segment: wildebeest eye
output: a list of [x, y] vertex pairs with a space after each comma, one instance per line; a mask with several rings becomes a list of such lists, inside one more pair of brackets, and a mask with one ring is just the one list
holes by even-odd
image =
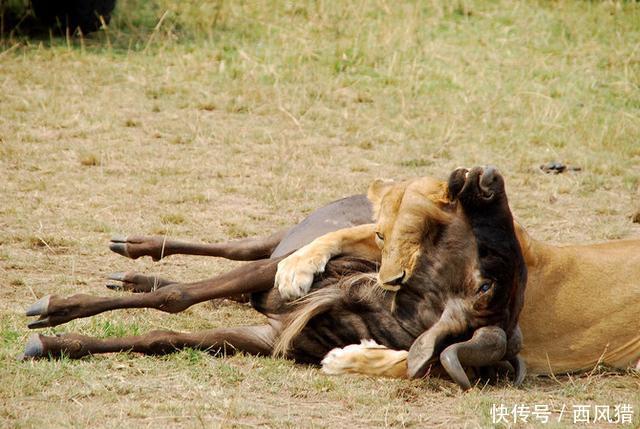
[[479, 289], [479, 292], [485, 293], [489, 291], [493, 285], [492, 282], [486, 281], [482, 283]]
[[377, 238], [381, 241], [384, 241], [384, 237], [381, 233], [376, 231], [375, 233]]

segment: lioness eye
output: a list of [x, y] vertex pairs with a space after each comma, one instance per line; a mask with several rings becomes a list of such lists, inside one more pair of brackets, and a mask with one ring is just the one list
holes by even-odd
[[484, 282], [480, 287], [480, 292], [484, 292], [483, 293], [488, 291], [491, 289], [492, 283], [488, 282]]
[[377, 232], [375, 233], [378, 239], [382, 241], [384, 241], [384, 236], [379, 232]]

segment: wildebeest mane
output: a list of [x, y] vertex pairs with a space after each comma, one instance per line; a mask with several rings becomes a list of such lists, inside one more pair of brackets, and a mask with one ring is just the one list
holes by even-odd
[[[283, 328], [274, 348], [274, 355], [286, 356], [294, 340], [305, 328], [311, 319], [331, 310], [343, 310], [347, 313], [364, 314], [371, 311], [372, 303], [376, 308], [383, 301], [388, 301], [388, 306], [392, 304], [392, 294], [376, 286], [377, 280], [378, 263], [351, 257], [342, 257], [329, 261], [323, 274], [317, 275], [312, 288], [311, 293], [289, 304], [289, 311], [282, 320]], [[339, 332], [334, 332], [334, 340], [339, 344], [343, 342], [339, 337], [344, 334], [344, 340], [348, 341], [354, 332], [349, 332], [348, 323], [340, 325]], [[320, 337], [315, 339], [321, 341]]]

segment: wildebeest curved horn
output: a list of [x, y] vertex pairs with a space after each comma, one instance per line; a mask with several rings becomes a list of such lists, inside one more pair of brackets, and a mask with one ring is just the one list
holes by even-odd
[[465, 390], [471, 388], [471, 384], [464, 370], [463, 366], [479, 367], [494, 364], [500, 361], [504, 358], [507, 348], [507, 336], [502, 328], [495, 326], [488, 326], [477, 329], [474, 333], [471, 339], [464, 342], [456, 343], [449, 346], [440, 354], [440, 361], [447, 372], [452, 379]]
[[415, 340], [410, 348], [407, 358], [408, 374], [409, 378], [417, 378], [424, 375], [429, 364], [438, 345], [442, 341], [448, 336], [456, 333], [455, 325], [448, 318], [441, 318], [439, 321]]

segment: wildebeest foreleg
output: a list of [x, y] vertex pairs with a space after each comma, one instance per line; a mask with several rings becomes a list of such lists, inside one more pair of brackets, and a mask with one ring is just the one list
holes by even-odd
[[210, 244], [192, 243], [172, 239], [162, 236], [112, 236], [109, 247], [113, 251], [124, 256], [134, 259], [144, 256], [151, 256], [153, 260], [157, 261], [169, 255], [178, 254], [208, 256], [222, 257], [227, 259], [248, 261], [268, 258], [288, 231], [288, 228], [264, 238], [250, 238], [227, 242]]
[[141, 293], [150, 292], [172, 284], [180, 283], [154, 275], [145, 275], [134, 272], [118, 272], [108, 276], [109, 279], [119, 283], [108, 283], [106, 287], [113, 290], [119, 290], [128, 291], [136, 293]]
[[77, 334], [66, 334], [58, 336], [46, 336], [35, 334], [31, 336], [25, 348], [22, 358], [59, 357], [63, 355], [72, 358], [78, 358], [91, 354], [107, 353], [129, 351], [152, 355], [159, 355], [171, 353], [184, 348], [190, 348], [207, 351], [213, 354], [232, 354], [239, 351], [255, 355], [262, 355], [267, 356], [271, 354], [275, 336], [275, 329], [269, 325], [254, 326], [216, 329], [195, 333], [185, 333], [163, 330], [153, 331], [143, 335], [126, 337], [101, 339]]
[[[181, 282], [166, 279], [155, 275], [145, 275], [134, 272], [118, 272], [108, 276], [109, 280], [114, 281], [106, 284], [106, 287], [113, 290], [123, 291], [127, 291], [135, 293], [148, 293], [172, 284], [177, 284]], [[250, 298], [250, 294], [246, 293], [240, 295], [225, 297], [228, 299], [243, 303], [248, 302]]]
[[110, 310], [126, 308], [153, 308], [170, 313], [176, 313], [184, 310], [194, 304], [213, 299], [240, 295], [246, 293], [265, 291], [272, 288], [278, 262], [283, 258], [277, 258], [251, 262], [212, 279], [192, 283], [172, 284], [149, 293], [110, 297], [99, 297], [82, 294], [73, 295], [67, 298], [56, 296], [46, 296], [29, 307], [26, 312], [26, 316], [41, 316], [38, 320], [29, 323], [29, 328], [36, 328], [59, 325], [74, 319], [92, 316]]
[[471, 339], [464, 342], [453, 344], [444, 349], [440, 355], [440, 361], [443, 366], [452, 379], [465, 390], [471, 389], [471, 384], [462, 366], [475, 367], [481, 367], [495, 364], [503, 360], [507, 349], [507, 338], [505, 332], [500, 327], [493, 326], [479, 328], [475, 331]]

